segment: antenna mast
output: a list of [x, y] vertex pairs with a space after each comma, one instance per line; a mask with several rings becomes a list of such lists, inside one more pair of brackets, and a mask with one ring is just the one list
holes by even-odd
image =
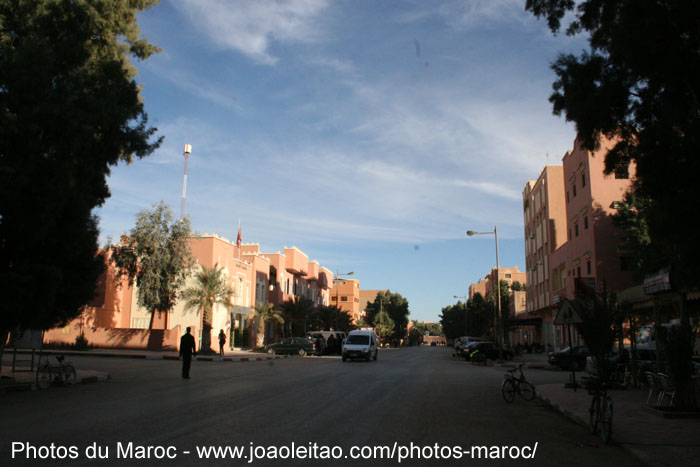
[[188, 159], [190, 152], [191, 154], [192, 146], [189, 144], [184, 144], [184, 153], [185, 161], [183, 182], [182, 191], [181, 215], [181, 220], [184, 220], [184, 215], [186, 195], [187, 173], [188, 163]]

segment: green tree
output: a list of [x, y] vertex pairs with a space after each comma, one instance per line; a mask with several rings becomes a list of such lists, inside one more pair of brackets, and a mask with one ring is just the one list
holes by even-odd
[[312, 301], [304, 297], [299, 296], [295, 296], [281, 304], [281, 310], [286, 321], [290, 326], [290, 332], [292, 336], [305, 337], [307, 330], [307, 324], [310, 316], [314, 309], [314, 305]]
[[[538, 17], [545, 17], [552, 32], [557, 33], [566, 14], [573, 11], [572, 20], [566, 29], [567, 35], [586, 34], [590, 49], [579, 54], [561, 54], [552, 66], [557, 77], [550, 100], [556, 115], [564, 114], [567, 120], [575, 122], [578, 142], [585, 148], [591, 150], [598, 148], [603, 136], [614, 141], [614, 146], [605, 157], [606, 173], [626, 177], [631, 161], [635, 166], [634, 193], [647, 203], [639, 212], [648, 229], [648, 254], [645, 268], [660, 269], [669, 266], [672, 284], [684, 298], [687, 290], [697, 285], [696, 265], [700, 262], [700, 254], [694, 229], [688, 228], [687, 219], [697, 218], [700, 211], [695, 201], [700, 195], [696, 174], [700, 171], [700, 30], [700, 2], [676, 0], [588, 0], [577, 2], [570, 0], [527, 0], [526, 8]], [[678, 401], [692, 401], [692, 386], [684, 383], [677, 386]], [[682, 327], [690, 327], [687, 314], [681, 313]], [[689, 364], [691, 354], [682, 357]]]
[[392, 338], [398, 339], [402, 339], [406, 336], [408, 323], [409, 310], [408, 301], [398, 293], [393, 293], [388, 290], [378, 292], [374, 302], [368, 303], [366, 309], [367, 321], [372, 325], [376, 327], [376, 318], [380, 311], [385, 311], [392, 320], [394, 324]]
[[178, 299], [178, 292], [183, 285], [194, 262], [187, 239], [191, 236], [189, 219], [174, 220], [172, 210], [161, 201], [150, 210], [143, 210], [137, 213], [135, 226], [119, 245], [109, 245], [111, 261], [116, 268], [117, 277], [126, 277], [130, 283], [136, 282], [138, 303], [151, 313], [151, 330], [157, 316], [163, 319], [163, 326], [167, 329], [167, 319], [168, 313]]
[[47, 329], [67, 322], [78, 315], [81, 307], [93, 297], [97, 279], [104, 269], [104, 259], [98, 255], [98, 221], [92, 211], [110, 195], [106, 180], [111, 166], [149, 155], [160, 143], [160, 139], [150, 142], [155, 130], [149, 127], [130, 58], [144, 60], [157, 49], [140, 36], [136, 13], [153, 5], [155, 1], [58, 0], [14, 1], [0, 0], [0, 283], [11, 293], [5, 294], [0, 312], [0, 359], [8, 331], [18, 327]]
[[308, 326], [309, 330], [332, 330], [348, 332], [356, 327], [353, 325], [351, 315], [334, 305], [330, 306], [322, 305], [313, 309], [310, 314], [308, 321]]
[[205, 353], [213, 353], [211, 346], [211, 335], [213, 312], [216, 304], [229, 307], [234, 296], [234, 290], [227, 282], [226, 278], [219, 267], [216, 264], [212, 269], [202, 265], [202, 269], [194, 275], [195, 285], [184, 290], [181, 295], [181, 298], [184, 302], [185, 311], [193, 310], [202, 311], [202, 341], [200, 352]]
[[376, 318], [374, 327], [379, 335], [381, 342], [386, 343], [390, 342], [390, 341], [395, 334], [395, 323], [387, 311], [382, 311], [374, 318]]
[[424, 333], [421, 329], [416, 327], [412, 327], [409, 332], [409, 339], [410, 345], [420, 345], [423, 341]]
[[257, 323], [256, 340], [256, 347], [259, 348], [263, 347], [266, 343], [265, 342], [266, 333], [265, 332], [265, 323], [270, 322], [284, 325], [285, 321], [281, 310], [275, 309], [274, 304], [269, 302], [259, 302], [255, 304], [254, 312]]
[[700, 261], [695, 232], [687, 227], [687, 219], [697, 217], [700, 211], [696, 202], [700, 193], [696, 175], [700, 170], [700, 55], [699, 2], [674, 0], [612, 0], [608, 1], [590, 0], [575, 2], [571, 0], [527, 0], [526, 8], [537, 16], [547, 18], [551, 31], [558, 32], [566, 12], [573, 12], [573, 19], [566, 30], [568, 35], [586, 34], [590, 48], [579, 55], [561, 54], [552, 67], [557, 76], [550, 99], [555, 113], [575, 123], [579, 142], [587, 149], [598, 148], [603, 135], [617, 142], [605, 159], [607, 173], [622, 176], [631, 161], [637, 167], [633, 190], [649, 203], [643, 211], [648, 227], [649, 247], [657, 251], [656, 258], [663, 261], [655, 269], [671, 266], [672, 282], [681, 289], [697, 285], [696, 266]]
[[441, 311], [440, 322], [445, 335], [449, 339], [454, 339], [466, 335], [470, 332], [467, 325], [467, 315], [468, 311], [467, 304], [459, 301], [454, 305], [450, 305], [446, 307], [443, 307]]

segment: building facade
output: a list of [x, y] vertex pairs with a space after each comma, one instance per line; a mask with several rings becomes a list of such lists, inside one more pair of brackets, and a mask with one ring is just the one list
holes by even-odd
[[[196, 263], [182, 290], [195, 285], [194, 274], [203, 267], [219, 267], [234, 293], [232, 301], [228, 306], [216, 304], [212, 316], [212, 340], [222, 329], [227, 337], [229, 347], [253, 346], [258, 328], [254, 312], [256, 304], [270, 302], [276, 307], [295, 297], [305, 297], [317, 305], [328, 305], [333, 275], [329, 269], [320, 266], [317, 261], [309, 261], [307, 255], [296, 247], [285, 248], [284, 252], [262, 253], [258, 244], [238, 244], [212, 233], [188, 239]], [[117, 278], [114, 268], [110, 263], [99, 282], [96, 299], [86, 307], [81, 317], [63, 328], [46, 332], [45, 341], [72, 343], [81, 331], [90, 343], [103, 347], [177, 349], [180, 337], [186, 327], [191, 327], [199, 348], [201, 342], [202, 310], [186, 310], [183, 302], [179, 300], [166, 316], [154, 318], [149, 311], [137, 304], [137, 287]], [[272, 337], [273, 327], [267, 326], [266, 337]]]
[[[621, 242], [620, 234], [613, 224], [611, 216], [616, 212], [616, 203], [623, 200], [625, 193], [630, 189], [634, 166], [627, 167], [607, 176], [604, 172], [605, 155], [615, 145], [614, 141], [603, 139], [597, 151], [587, 151], [576, 139], [573, 149], [565, 154], [560, 168], [546, 167], [536, 182], [528, 182], [523, 192], [525, 247], [528, 277], [527, 300], [527, 314], [523, 317], [532, 327], [529, 343], [536, 343], [558, 348], [568, 345], [566, 327], [553, 325], [560, 303], [565, 299], [574, 299], [581, 287], [591, 288], [598, 293], [620, 291], [630, 286], [632, 277], [627, 268], [626, 252], [620, 248]], [[582, 342], [574, 331], [574, 345]]]

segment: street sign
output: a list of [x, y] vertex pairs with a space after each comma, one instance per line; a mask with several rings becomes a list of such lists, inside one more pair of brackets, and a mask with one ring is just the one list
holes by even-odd
[[578, 324], [583, 322], [583, 320], [571, 301], [565, 299], [562, 304], [554, 320], [554, 324], [558, 325], [571, 324]]

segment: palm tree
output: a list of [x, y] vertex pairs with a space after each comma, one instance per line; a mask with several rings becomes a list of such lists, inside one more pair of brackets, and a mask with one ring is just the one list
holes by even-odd
[[282, 304], [282, 310], [287, 321], [292, 323], [292, 335], [305, 336], [306, 333], [307, 321], [314, 308], [313, 302], [305, 297], [296, 296]]
[[254, 312], [258, 322], [257, 323], [258, 327], [256, 335], [256, 347], [263, 347], [265, 344], [265, 323], [268, 321], [272, 321], [281, 324], [285, 321], [280, 311], [275, 309], [273, 304], [268, 302], [260, 302], [256, 303]]
[[211, 346], [211, 334], [213, 311], [216, 304], [229, 306], [234, 296], [234, 291], [232, 287], [228, 285], [227, 281], [218, 265], [211, 268], [202, 265], [202, 270], [195, 274], [195, 285], [183, 291], [182, 297], [185, 301], [185, 311], [194, 309], [198, 311], [202, 310], [202, 341], [200, 352], [205, 353], [213, 353]]

